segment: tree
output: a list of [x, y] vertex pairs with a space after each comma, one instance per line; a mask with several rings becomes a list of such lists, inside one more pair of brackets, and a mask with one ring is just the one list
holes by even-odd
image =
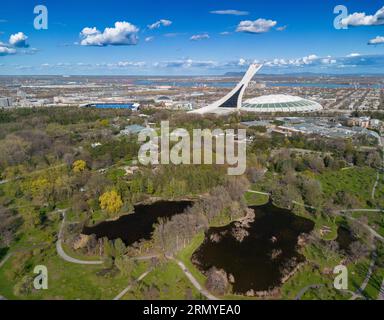
[[123, 206], [123, 202], [120, 195], [114, 190], [106, 192], [101, 196], [99, 198], [100, 206], [103, 210], [107, 211], [110, 214], [117, 214]]
[[117, 257], [114, 262], [115, 265], [119, 270], [123, 276], [126, 276], [131, 274], [133, 269], [135, 265], [133, 261], [133, 260], [126, 256], [120, 256], [122, 257]]
[[227, 277], [227, 276], [224, 270], [218, 270], [214, 267], [212, 267], [212, 268], [208, 270], [207, 275], [206, 285], [207, 289], [217, 294], [221, 295], [225, 294], [228, 290], [229, 284]]
[[78, 160], [73, 163], [73, 170], [76, 174], [77, 173], [81, 172], [85, 170], [87, 165], [85, 161], [83, 160]]

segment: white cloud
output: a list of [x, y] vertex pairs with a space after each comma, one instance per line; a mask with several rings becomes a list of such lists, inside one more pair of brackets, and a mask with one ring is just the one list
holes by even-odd
[[146, 64], [146, 62], [135, 62], [125, 61], [121, 61], [117, 63], [117, 66], [120, 67], [124, 68], [129, 67], [144, 67]]
[[30, 46], [27, 44], [27, 40], [28, 38], [23, 32], [19, 32], [10, 36], [9, 41], [10, 45], [17, 48], [26, 48]]
[[153, 29], [157, 29], [161, 27], [159, 26], [164, 26], [166, 27], [171, 25], [172, 23], [172, 21], [164, 19], [160, 19], [160, 20], [150, 25], [148, 25], [148, 28], [152, 30]]
[[276, 21], [263, 19], [264, 18], [259, 18], [258, 20], [252, 21], [249, 20], [241, 21], [237, 27], [236, 31], [238, 32], [257, 33], [264, 33], [270, 31], [270, 29], [276, 25], [277, 23]]
[[183, 68], [187, 69], [192, 68], [212, 68], [218, 66], [218, 64], [216, 61], [208, 60], [202, 60], [184, 59], [180, 59], [182, 60], [177, 60], [161, 62], [157, 62], [153, 63], [153, 66], [159, 68]]
[[377, 37], [370, 40], [369, 40], [368, 44], [371, 45], [375, 45], [384, 44], [384, 36], [377, 36]]
[[246, 65], [246, 60], [242, 58], [240, 58], [238, 64], [239, 66], [243, 66]]
[[341, 25], [344, 26], [364, 26], [383, 25], [384, 23], [384, 7], [383, 7], [377, 11], [374, 15], [367, 15], [366, 13], [362, 12], [356, 12], [352, 14], [341, 20]]
[[277, 27], [276, 30], [278, 31], [282, 31], [286, 30], [287, 26], [285, 25], [283, 26]]
[[301, 58], [289, 59], [281, 59], [276, 58], [272, 60], [266, 61], [264, 64], [267, 66], [272, 67], [293, 66], [299, 67], [300, 66], [318, 64], [318, 63], [327, 64], [336, 63], [336, 61], [329, 56], [324, 58], [321, 58], [314, 54], [310, 54], [312, 55], [305, 56]]
[[246, 11], [234, 10], [214, 10], [216, 11], [211, 11], [209, 12], [213, 14], [224, 15], [231, 15], [242, 16], [247, 15], [250, 13]]
[[139, 30], [136, 26], [128, 22], [116, 22], [114, 27], [110, 28], [105, 28], [104, 32], [100, 32], [97, 28], [93, 27], [93, 28], [86, 27], [81, 31], [80, 35], [82, 39], [80, 43], [83, 46], [106, 46], [110, 45], [114, 46], [121, 45], [133, 45], [137, 44], [138, 40], [137, 34]]
[[190, 40], [195, 41], [206, 39], [209, 39], [210, 38], [208, 34], [206, 33], [202, 34], [197, 34], [190, 37]]
[[16, 53], [16, 50], [0, 44], [0, 56], [2, 56], [11, 55]]
[[154, 40], [154, 37], [152, 36], [147, 37], [145, 38], [145, 42], [150, 42]]
[[231, 33], [232, 32], [225, 31], [223, 32], [221, 32], [220, 35], [230, 35]]
[[358, 53], [351, 53], [346, 56], [348, 58], [353, 57], [357, 57], [361, 55]]

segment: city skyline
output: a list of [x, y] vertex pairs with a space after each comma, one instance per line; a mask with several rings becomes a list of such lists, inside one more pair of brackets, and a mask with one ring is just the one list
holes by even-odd
[[33, 12], [35, 6], [41, 4], [27, 0], [21, 9], [9, 1], [4, 1], [0, 18], [0, 75], [24, 75], [28, 74], [51, 75], [57, 74], [74, 75], [219, 75], [233, 71], [244, 71], [251, 62], [264, 63], [261, 73], [294, 73], [305, 72], [342, 74], [355, 73], [381, 73], [384, 65], [383, 44], [384, 6], [377, 1], [366, 3], [354, 0], [344, 3], [349, 13], [339, 23], [348, 29], [336, 29], [333, 22], [340, 13], [334, 13], [334, 8], [341, 3], [334, 1], [304, 4], [299, 1], [287, 3], [279, 0], [272, 3], [255, 3], [251, 1], [198, 1], [168, 4], [164, 1], [144, 1], [140, 3], [113, 1], [107, 8], [100, 2], [83, 1], [79, 3], [72, 1], [61, 2], [45, 1], [48, 12], [48, 30], [35, 30], [33, 23], [36, 16]]

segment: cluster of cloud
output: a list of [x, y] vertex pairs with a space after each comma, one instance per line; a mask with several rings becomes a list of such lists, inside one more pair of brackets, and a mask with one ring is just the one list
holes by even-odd
[[330, 56], [324, 57], [320, 57], [314, 54], [313, 54], [299, 58], [291, 59], [277, 59], [277, 58], [269, 61], [265, 61], [263, 65], [270, 67], [283, 67], [292, 66], [297, 67], [318, 64], [328, 65], [337, 63], [337, 61]]
[[340, 22], [342, 26], [364, 26], [383, 25], [384, 23], [384, 5], [382, 8], [378, 10], [375, 14], [371, 15], [367, 15], [366, 13], [362, 12], [356, 12], [344, 18]]
[[372, 39], [368, 41], [368, 45], [377, 45], [384, 44], [384, 36], [377, 36], [377, 37]]
[[190, 40], [195, 41], [203, 40], [205, 39], [209, 39], [210, 37], [208, 33], [205, 33], [201, 34], [197, 34], [190, 37]]
[[249, 14], [250, 13], [246, 11], [234, 10], [214, 10], [216, 11], [211, 11], [209, 12], [213, 14], [224, 15], [231, 15], [240, 16], [244, 16]]
[[264, 33], [270, 31], [270, 29], [276, 26], [277, 22], [273, 20], [269, 20], [261, 18], [258, 19], [254, 21], [248, 20], [241, 21], [237, 27], [236, 31], [238, 32], [255, 33], [255, 34]]
[[9, 41], [10, 45], [11, 45], [16, 48], [28, 48], [29, 46], [29, 44], [27, 42], [28, 37], [22, 32], [18, 32], [18, 33], [11, 35]]
[[100, 74], [101, 71], [105, 74], [149, 74], [164, 74], [170, 72], [173, 74], [222, 74], [229, 71], [247, 70], [246, 69], [250, 63], [264, 63], [263, 73], [268, 73], [307, 72], [348, 73], [359, 72], [376, 72], [384, 67], [384, 55], [362, 55], [358, 53], [352, 53], [345, 56], [335, 58], [328, 56], [323, 57], [313, 54], [301, 58], [293, 59], [283, 58], [268, 60], [258, 60], [243, 58], [230, 61], [196, 60], [189, 58], [183, 58], [174, 60], [154, 62], [144, 61], [122, 61], [110, 63], [86, 63], [82, 62], [74, 63], [61, 63], [51, 64], [46, 63], [38, 66], [12, 65], [12, 68], [16, 70], [30, 70], [32, 73], [36, 71], [49, 74], [54, 74], [58, 72], [72, 74]]
[[108, 46], [135, 45], [138, 43], [138, 36], [139, 28], [132, 24], [128, 22], [122, 21], [124, 22], [116, 22], [113, 28], [105, 28], [103, 32], [99, 31], [96, 27], [91, 27], [93, 28], [86, 27], [81, 31], [80, 36], [82, 39], [80, 43], [83, 46], [97, 46], [101, 47]]
[[0, 56], [4, 56], [16, 54], [17, 53], [17, 49], [25, 48], [29, 48], [29, 44], [27, 42], [28, 37], [22, 32], [17, 32], [19, 33], [12, 34], [9, 39], [7, 43], [0, 42]]
[[152, 24], [148, 25], [148, 28], [151, 30], [160, 28], [162, 26], [166, 27], [171, 25], [172, 23], [172, 21], [164, 19], [161, 19]]

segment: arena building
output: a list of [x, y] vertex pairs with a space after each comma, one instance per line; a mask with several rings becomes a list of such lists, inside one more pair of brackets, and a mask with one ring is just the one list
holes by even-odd
[[286, 95], [267, 95], [254, 98], [246, 100], [241, 106], [240, 110], [250, 112], [264, 113], [285, 112], [311, 112], [318, 111], [323, 109], [319, 103], [296, 96]]
[[242, 111], [259, 113], [290, 112], [311, 112], [318, 111], [323, 109], [319, 103], [296, 96], [284, 95], [268, 95], [249, 99], [244, 102], [242, 100], [244, 92], [254, 75], [261, 69], [262, 65], [255, 64], [251, 64], [248, 70], [245, 74], [243, 78], [232, 91], [222, 98], [205, 107], [196, 110], [190, 111], [191, 113], [204, 114], [210, 113], [219, 114], [225, 114], [236, 111]]

